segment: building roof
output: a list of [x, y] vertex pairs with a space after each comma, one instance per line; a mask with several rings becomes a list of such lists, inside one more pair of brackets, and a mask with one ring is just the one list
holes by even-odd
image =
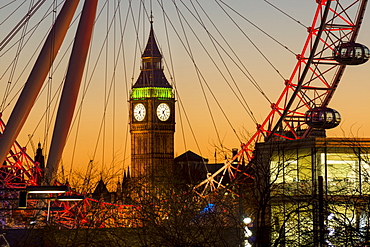
[[157, 44], [155, 38], [153, 27], [152, 23], [150, 31], [149, 36], [146, 47], [142, 55], [142, 58], [147, 57], [158, 57], [162, 58], [162, 56], [160, 52]]
[[208, 159], [202, 157], [189, 150], [189, 151], [186, 152], [182, 154], [174, 159], [175, 163], [184, 162], [208, 162]]
[[101, 178], [98, 183], [98, 184], [95, 189], [93, 193], [93, 196], [101, 196], [102, 194], [109, 193], [109, 192], [106, 187], [105, 183], [104, 183], [102, 178]]
[[163, 70], [142, 70], [140, 73], [139, 77], [133, 87], [134, 88], [152, 87], [171, 88], [173, 87], [168, 83], [168, 82], [163, 72]]
[[156, 41], [154, 31], [151, 23], [151, 27], [147, 44], [145, 49], [142, 55], [142, 66], [140, 74], [136, 82], [132, 88], [154, 87], [167, 88], [172, 88], [172, 87], [167, 80], [163, 72], [163, 69], [161, 63], [162, 56], [159, 49]]

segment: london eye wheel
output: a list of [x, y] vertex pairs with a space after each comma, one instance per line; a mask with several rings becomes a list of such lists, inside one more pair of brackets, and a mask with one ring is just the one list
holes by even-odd
[[[286, 78], [282, 92], [275, 102], [270, 103], [270, 110], [267, 116], [257, 127], [256, 131], [249, 140], [243, 144], [241, 150], [232, 159], [228, 160], [220, 170], [208, 176], [206, 180], [197, 185], [194, 189], [202, 196], [206, 194], [211, 190], [216, 190], [223, 187], [222, 180], [226, 177], [236, 179], [239, 174], [244, 174], [249, 161], [253, 158], [254, 143], [262, 141], [270, 142], [295, 140], [309, 137], [310, 135], [320, 133], [323, 129], [333, 128], [340, 123], [340, 115], [337, 110], [330, 108], [330, 102], [346, 68], [364, 63], [369, 59], [370, 54], [368, 48], [356, 41], [363, 18], [367, 2], [366, 0], [318, 0], [312, 23], [307, 29], [308, 35], [300, 53], [295, 56], [297, 60], [290, 77]], [[32, 160], [21, 146], [16, 143], [8, 157], [10, 166], [3, 167], [2, 174], [7, 187], [14, 188], [38, 184], [38, 180], [42, 174], [38, 166], [33, 165]], [[44, 1], [37, 1], [33, 7], [28, 10], [27, 14], [16, 26], [13, 30], [14, 33], [5, 37], [0, 45], [0, 50], [4, 50], [12, 38], [26, 26], [26, 22], [35, 12]], [[111, 29], [119, 30], [123, 32], [124, 26], [115, 25], [107, 20], [106, 26]], [[16, 43], [21, 51], [28, 38], [25, 38]], [[36, 30], [37, 25], [29, 31], [25, 33], [24, 37]], [[52, 81], [56, 74], [50, 73], [48, 80]], [[107, 99], [111, 88], [106, 87], [106, 95]], [[119, 16], [117, 8], [113, 8], [114, 15]], [[110, 49], [107, 45], [100, 52]], [[48, 11], [48, 15], [54, 15], [54, 11]], [[123, 38], [115, 44], [121, 45]], [[0, 124], [3, 133], [4, 122]], [[149, 15], [148, 11], [144, 8], [143, 12]], [[140, 23], [134, 23], [136, 29]], [[18, 58], [11, 61], [23, 61]], [[60, 7], [56, 1], [55, 8]], [[108, 105], [106, 99], [103, 106]], [[139, 34], [134, 32], [139, 40]], [[116, 54], [121, 49], [117, 47]], [[105, 63], [102, 67], [109, 67]], [[116, 62], [112, 67], [116, 68]], [[95, 68], [100, 66], [94, 64]], [[10, 91], [13, 86], [9, 86]], [[48, 105], [48, 109], [53, 108]]]
[[241, 150], [220, 169], [195, 187], [199, 194], [204, 195], [210, 191], [225, 187], [221, 182], [226, 177], [234, 179], [244, 172], [253, 157], [254, 143], [262, 141], [269, 142], [294, 140], [306, 138], [312, 135], [323, 135], [325, 130], [338, 126], [341, 120], [341, 116], [337, 110], [329, 108], [330, 102], [340, 82], [346, 68], [367, 62], [370, 57], [370, 51], [364, 44], [355, 43], [364, 17], [367, 1], [338, 1], [317, 0], [317, 8], [311, 26], [307, 28], [308, 35], [301, 52], [296, 57], [297, 61], [290, 76], [285, 82], [284, 89], [276, 101], [271, 104], [271, 109], [264, 121], [257, 125], [257, 130], [247, 143], [242, 144]]

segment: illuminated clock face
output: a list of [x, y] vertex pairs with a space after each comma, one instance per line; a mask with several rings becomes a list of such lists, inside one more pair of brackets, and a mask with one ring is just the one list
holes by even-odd
[[157, 114], [158, 118], [162, 121], [165, 121], [169, 119], [170, 115], [170, 108], [167, 103], [162, 103], [158, 105], [157, 110]]
[[143, 121], [146, 115], [146, 110], [145, 106], [141, 103], [139, 103], [135, 105], [134, 110], [134, 118], [138, 121]]

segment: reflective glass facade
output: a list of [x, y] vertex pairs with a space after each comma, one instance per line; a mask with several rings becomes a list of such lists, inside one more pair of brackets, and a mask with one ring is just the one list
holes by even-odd
[[[257, 148], [263, 153], [265, 162], [268, 158], [270, 164], [271, 206], [269, 219], [272, 226], [271, 242], [280, 242], [279, 246], [311, 246], [316, 246], [321, 236], [329, 246], [355, 246], [369, 238], [370, 184], [370, 139], [309, 138], [308, 139], [276, 144], [258, 144]], [[322, 195], [320, 192], [318, 178], [319, 176], [323, 178]]]

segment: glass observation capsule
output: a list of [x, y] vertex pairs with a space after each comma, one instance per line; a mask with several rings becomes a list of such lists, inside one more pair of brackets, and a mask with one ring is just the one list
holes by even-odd
[[341, 118], [340, 114], [335, 110], [330, 108], [326, 108], [316, 107], [306, 112], [306, 118], [305, 120], [306, 124], [313, 128], [331, 129], [332, 128], [336, 127], [340, 124]]
[[349, 42], [347, 43], [343, 43], [334, 49], [333, 54], [334, 59], [341, 64], [346, 65], [357, 65], [362, 64], [368, 61], [370, 57], [370, 49], [363, 45], [358, 43]]

